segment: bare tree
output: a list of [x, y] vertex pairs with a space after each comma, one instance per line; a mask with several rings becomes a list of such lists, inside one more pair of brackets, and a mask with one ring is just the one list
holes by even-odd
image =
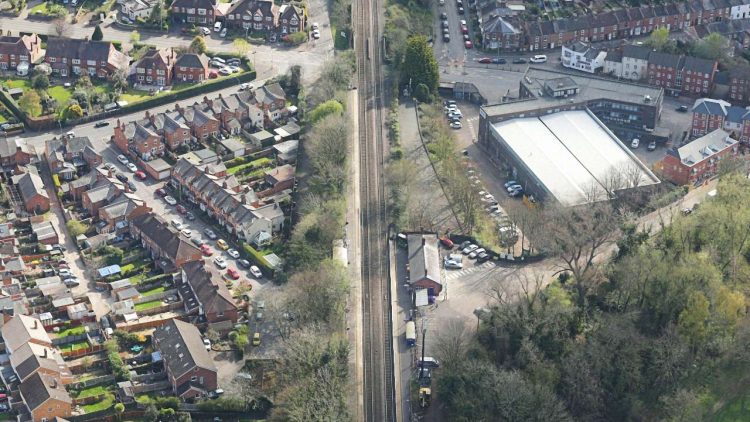
[[557, 261], [556, 266], [559, 273], [568, 272], [573, 278], [579, 306], [583, 307], [589, 290], [599, 279], [596, 264], [599, 255], [616, 239], [620, 223], [620, 218], [608, 202], [596, 202], [574, 207], [550, 206], [546, 208], [545, 218], [548, 222], [548, 235], [545, 239], [545, 248], [555, 256]]
[[435, 350], [436, 355], [447, 367], [455, 366], [461, 364], [469, 348], [471, 337], [465, 320], [460, 318], [453, 318], [442, 324], [436, 337]]
[[53, 30], [55, 34], [59, 37], [67, 37], [71, 30], [70, 24], [64, 16], [53, 21]]

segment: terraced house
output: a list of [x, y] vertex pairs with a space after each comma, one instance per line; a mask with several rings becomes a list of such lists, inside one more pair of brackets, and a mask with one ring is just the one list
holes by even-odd
[[175, 0], [170, 7], [172, 14], [172, 20], [177, 23], [198, 24], [204, 24], [212, 27], [217, 14], [217, 0]]
[[53, 72], [63, 77], [85, 75], [101, 78], [109, 78], [117, 71], [127, 71], [129, 67], [129, 57], [117, 50], [111, 42], [76, 39], [48, 37], [45, 61], [50, 64]]

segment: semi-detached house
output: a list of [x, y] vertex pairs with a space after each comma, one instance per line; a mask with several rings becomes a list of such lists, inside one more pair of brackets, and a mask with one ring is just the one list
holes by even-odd
[[164, 49], [150, 49], [135, 65], [135, 82], [141, 84], [161, 86], [172, 86], [172, 80], [173, 68], [177, 59], [177, 55], [171, 47]]
[[20, 63], [24, 63], [34, 64], [41, 60], [43, 52], [41, 49], [41, 39], [35, 34], [30, 34], [17, 37], [9, 36], [0, 36], [0, 70], [16, 69]]
[[212, 26], [215, 20], [217, 13], [217, 0], [175, 0], [170, 7], [172, 14], [172, 20], [177, 23], [198, 24], [208, 26]]
[[92, 77], [109, 78], [118, 70], [127, 72], [129, 65], [129, 57], [117, 50], [111, 42], [53, 37], [48, 38], [45, 60], [51, 67], [53, 72], [63, 77], [72, 76], [88, 75]]
[[225, 17], [226, 25], [233, 28], [245, 30], [247, 32], [256, 32], [261, 31], [270, 32], [276, 29], [279, 15], [279, 9], [272, 0], [239, 0], [230, 7]]

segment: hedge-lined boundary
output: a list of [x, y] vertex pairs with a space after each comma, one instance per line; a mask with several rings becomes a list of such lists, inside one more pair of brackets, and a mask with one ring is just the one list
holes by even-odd
[[240, 242], [242, 250], [250, 261], [259, 267], [269, 278], [273, 275], [274, 271], [268, 261], [255, 249], [246, 243]]

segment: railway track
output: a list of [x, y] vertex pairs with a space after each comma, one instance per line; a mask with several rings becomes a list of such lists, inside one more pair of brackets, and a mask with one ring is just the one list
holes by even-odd
[[384, 159], [382, 109], [384, 105], [379, 42], [379, 0], [359, 0], [355, 7], [355, 48], [357, 59], [358, 97], [359, 105], [359, 131], [358, 135], [359, 149], [361, 213], [362, 270], [363, 293], [362, 297], [363, 317], [364, 401], [364, 420], [371, 422], [389, 422], [396, 421], [391, 311], [391, 298], [387, 244], [386, 199], [382, 175]]

